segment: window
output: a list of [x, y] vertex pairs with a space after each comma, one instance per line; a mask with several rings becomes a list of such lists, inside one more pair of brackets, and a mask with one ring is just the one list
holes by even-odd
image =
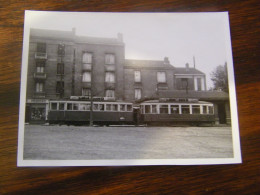
[[113, 54], [106, 54], [105, 57], [105, 64], [115, 64], [115, 55]]
[[197, 90], [200, 91], [202, 90], [201, 79], [202, 78], [197, 78]]
[[140, 98], [141, 100], [141, 89], [135, 89], [135, 99], [139, 100]]
[[37, 43], [37, 52], [42, 53], [46, 53], [46, 43]]
[[121, 104], [119, 106], [119, 111], [125, 111], [125, 106], [127, 105]]
[[152, 113], [157, 113], [157, 106], [156, 105], [152, 105]]
[[183, 105], [181, 106], [182, 114], [190, 114], [190, 110], [189, 105]]
[[160, 105], [160, 114], [168, 114], [168, 105]]
[[44, 67], [42, 66], [37, 66], [36, 68], [36, 72], [39, 73], [44, 73]]
[[160, 83], [166, 83], [166, 73], [164, 72], [157, 72], [157, 82]]
[[67, 103], [67, 110], [72, 110], [72, 103]]
[[135, 82], [141, 82], [141, 72], [139, 71], [134, 71], [134, 78]]
[[64, 110], [65, 107], [65, 103], [59, 103], [59, 110]]
[[115, 91], [113, 90], [106, 90], [106, 95], [105, 93], [106, 97], [115, 97]]
[[214, 114], [213, 106], [208, 106], [209, 112], [209, 114]]
[[111, 111], [111, 104], [106, 104], [106, 109], [107, 111]]
[[80, 104], [79, 105], [79, 110], [83, 111], [87, 110], [85, 111], [89, 111], [91, 106], [90, 104], [82, 103]]
[[63, 94], [64, 90], [64, 82], [62, 81], [57, 81], [56, 86], [56, 93], [58, 93]]
[[82, 81], [85, 82], [91, 82], [91, 73], [89, 72], [83, 72], [83, 74]]
[[58, 55], [61, 56], [65, 55], [65, 44], [59, 44], [58, 47]]
[[58, 106], [57, 108], [57, 103], [51, 103], [51, 110], [57, 110]]
[[151, 113], [151, 106], [149, 105], [145, 105], [144, 110], [145, 108], [145, 113], [149, 113], [147, 114]]
[[200, 114], [200, 106], [198, 105], [192, 105], [192, 114]]
[[86, 88], [82, 88], [82, 96], [86, 96], [90, 97], [91, 95], [91, 89]]
[[107, 82], [114, 83], [115, 81], [115, 74], [112, 72], [106, 72], [105, 75], [105, 82]]
[[86, 64], [91, 64], [92, 62], [92, 53], [85, 52], [84, 54], [83, 52], [82, 62]]
[[207, 114], [207, 106], [203, 106], [203, 114]]
[[73, 106], [73, 110], [79, 110], [79, 104], [74, 103]]
[[57, 66], [57, 74], [62, 74], [63, 76], [64, 72], [64, 63], [58, 63]]
[[132, 111], [132, 106], [131, 105], [127, 105], [127, 111]]
[[116, 104], [112, 104], [111, 107], [112, 112], [113, 111], [117, 111], [118, 109], [118, 105]]
[[37, 82], [36, 85], [36, 92], [43, 92], [43, 83], [39, 82]]
[[171, 112], [171, 114], [179, 114], [179, 105], [172, 105], [170, 106]]

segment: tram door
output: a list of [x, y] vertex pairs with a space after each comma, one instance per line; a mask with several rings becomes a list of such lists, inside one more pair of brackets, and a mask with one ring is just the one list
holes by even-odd
[[140, 108], [133, 108], [133, 117], [134, 123], [135, 125], [139, 125], [140, 123], [140, 119], [141, 115], [140, 112]]

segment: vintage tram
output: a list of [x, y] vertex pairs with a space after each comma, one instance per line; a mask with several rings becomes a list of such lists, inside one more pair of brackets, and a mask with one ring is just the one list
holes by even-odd
[[[50, 100], [49, 103], [48, 120], [50, 124], [76, 124], [74, 125], [89, 124], [92, 117], [93, 124], [100, 124], [104, 125], [113, 124], [133, 124], [133, 107], [132, 103], [124, 102], [115, 102], [93, 101], [92, 103], [90, 101], [72, 101], [74, 100], [64, 101]], [[91, 107], [91, 103], [92, 105], [92, 110]]]
[[171, 101], [167, 101], [153, 100], [142, 102], [140, 105], [140, 120], [143, 124], [152, 125], [179, 125], [183, 124], [188, 125], [199, 125], [210, 124], [210, 125], [214, 124], [214, 108], [213, 104], [208, 102], [195, 100], [191, 100], [185, 99], [186, 100]]

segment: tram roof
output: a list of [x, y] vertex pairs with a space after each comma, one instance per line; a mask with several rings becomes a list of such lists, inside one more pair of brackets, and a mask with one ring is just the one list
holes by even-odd
[[160, 92], [159, 90], [159, 98], [192, 98], [197, 99], [201, 101], [225, 101], [229, 99], [229, 94], [225, 92], [221, 91], [197, 91], [187, 90], [189, 91], [183, 90], [164, 90], [166, 91], [161, 90]]

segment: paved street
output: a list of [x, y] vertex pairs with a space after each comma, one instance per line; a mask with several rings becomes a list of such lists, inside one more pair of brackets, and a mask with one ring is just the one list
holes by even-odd
[[191, 158], [220, 158], [233, 157], [232, 142], [231, 127], [101, 127], [71, 126], [60, 126], [26, 125], [25, 128], [24, 155], [24, 159], [35, 159], [56, 160], [67, 159], [72, 160], [105, 159], [168, 159]]

